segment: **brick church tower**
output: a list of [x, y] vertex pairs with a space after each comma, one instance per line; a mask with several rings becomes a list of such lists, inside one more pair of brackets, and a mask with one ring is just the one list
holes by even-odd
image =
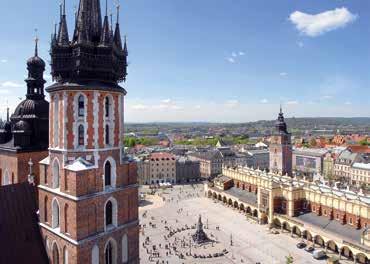
[[117, 8], [117, 21], [114, 32], [106, 13], [102, 24], [100, 0], [80, 0], [73, 37], [69, 39], [65, 9], [65, 4], [61, 6], [61, 13], [58, 33], [53, 34], [51, 44], [51, 73], [55, 83], [46, 89], [50, 94], [49, 156], [40, 163], [39, 207], [40, 211], [40, 226], [51, 263], [104, 264], [139, 263], [138, 192], [136, 164], [125, 157], [122, 137], [124, 129], [124, 98], [126, 91], [118, 83], [126, 79], [127, 59], [128, 55], [126, 41], [122, 44], [118, 19], [119, 8]]
[[27, 84], [27, 91], [24, 100], [20, 102], [11, 116], [7, 108], [7, 120], [0, 128], [0, 185], [6, 185], [20, 183], [28, 181], [37, 185], [39, 184], [39, 167], [32, 164], [36, 164], [48, 155], [48, 135], [49, 113], [49, 103], [45, 100], [44, 89], [45, 80], [43, 79], [43, 75], [45, 68], [45, 63], [38, 55], [38, 39], [36, 39], [34, 55], [27, 60], [27, 66], [28, 74], [25, 80]]
[[287, 131], [287, 127], [281, 107], [280, 108], [280, 112], [277, 120], [275, 124], [276, 129], [274, 134], [272, 135], [269, 149], [270, 161], [270, 171], [277, 173], [292, 175], [292, 151], [291, 134]]

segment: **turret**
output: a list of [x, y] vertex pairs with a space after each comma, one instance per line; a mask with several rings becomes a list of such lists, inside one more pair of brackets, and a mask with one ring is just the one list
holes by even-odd
[[101, 44], [107, 46], [111, 44], [110, 28], [108, 18], [108, 11], [107, 0], [106, 0], [105, 15], [103, 25], [101, 40]]
[[60, 13], [61, 11], [60, 19], [59, 30], [57, 39], [58, 45], [63, 46], [68, 46], [69, 44], [69, 40], [67, 24], [66, 17], [65, 4], [65, 0], [63, 2], [63, 5], [60, 6]]
[[42, 99], [45, 97], [44, 94], [44, 85], [46, 82], [43, 78], [43, 74], [45, 70], [45, 63], [38, 55], [38, 38], [36, 35], [35, 43], [35, 47], [34, 56], [28, 59], [27, 64], [28, 76], [26, 80], [25, 81], [27, 84], [27, 91], [26, 98], [29, 99]]
[[282, 106], [280, 106], [280, 110], [277, 121], [276, 120], [275, 126], [278, 133], [281, 133], [288, 134], [287, 127], [284, 117], [283, 111], [282, 110]]
[[117, 20], [114, 33], [113, 42], [117, 49], [122, 50], [122, 41], [120, 33], [119, 19], [119, 15], [120, 7], [121, 6], [117, 5]]

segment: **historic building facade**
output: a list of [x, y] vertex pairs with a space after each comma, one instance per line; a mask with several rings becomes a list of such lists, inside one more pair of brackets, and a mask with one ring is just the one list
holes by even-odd
[[56, 83], [46, 88], [50, 95], [50, 104], [49, 155], [40, 164], [39, 206], [41, 231], [51, 263], [103, 263], [110, 264], [139, 262], [138, 192], [136, 164], [126, 158], [122, 139], [124, 123], [124, 97], [127, 93], [118, 83], [127, 77], [127, 50], [126, 41], [122, 46], [118, 18], [114, 32], [110, 26], [107, 13], [102, 21], [99, 0], [80, 0], [75, 30], [71, 41], [68, 34], [65, 10], [63, 5], [58, 33], [53, 34], [51, 45], [51, 59], [52, 77]]
[[149, 183], [146, 184], [172, 183], [172, 184], [176, 183], [176, 158], [173, 154], [164, 152], [157, 153], [155, 152], [150, 154], [149, 158], [150, 168], [150, 176]]
[[44, 89], [45, 80], [43, 79], [43, 75], [45, 68], [45, 63], [38, 55], [38, 39], [36, 39], [35, 54], [27, 62], [28, 75], [26, 79], [27, 87], [26, 99], [21, 102], [16, 108], [13, 114], [9, 118], [9, 107], [7, 110], [7, 119], [4, 125], [0, 130], [0, 185], [6, 185], [25, 182], [29, 181], [37, 185], [39, 182], [39, 166], [33, 166], [43, 159], [48, 155], [48, 135], [49, 113], [49, 103], [45, 100]]

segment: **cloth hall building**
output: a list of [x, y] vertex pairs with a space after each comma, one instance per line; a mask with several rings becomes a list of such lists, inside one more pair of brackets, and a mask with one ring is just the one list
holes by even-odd
[[347, 189], [342, 189], [322, 183], [309, 181], [290, 176], [292, 158], [285, 155], [292, 155], [290, 141], [290, 135], [287, 130], [283, 115], [281, 110], [276, 126], [276, 132], [274, 136], [274, 143], [270, 147], [270, 172], [240, 166], [236, 167], [223, 167], [222, 175], [216, 177], [214, 181], [205, 185], [205, 195], [239, 211], [247, 217], [261, 224], [267, 224], [272, 228], [277, 228], [283, 232], [289, 233], [299, 239], [304, 239], [325, 250], [338, 254], [340, 258], [351, 260], [355, 263], [369, 263], [370, 257], [370, 236], [368, 229], [370, 222], [370, 197], [365, 195], [361, 192], [355, 193]]

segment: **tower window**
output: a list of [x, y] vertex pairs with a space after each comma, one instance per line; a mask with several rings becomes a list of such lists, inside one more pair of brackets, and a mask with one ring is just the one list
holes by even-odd
[[106, 226], [112, 225], [113, 223], [113, 215], [112, 217], [113, 211], [113, 206], [111, 201], [108, 201], [107, 205], [106, 203]]
[[65, 228], [64, 232], [67, 233], [68, 233], [68, 208], [69, 208], [68, 204], [65, 204], [64, 211], [64, 230]]
[[78, 130], [78, 144], [79, 146], [83, 146], [84, 144], [84, 127], [83, 125], [79, 125]]
[[105, 186], [111, 186], [111, 173], [112, 175], [111, 163], [108, 161], [107, 161], [104, 168], [105, 172]]
[[105, 100], [105, 116], [108, 117], [110, 116], [110, 101], [108, 97], [106, 97]]
[[59, 264], [59, 251], [57, 246], [56, 243], [54, 243], [52, 252], [53, 262], [55, 264]]
[[109, 241], [106, 247], [105, 254], [105, 264], [113, 264], [113, 246], [111, 242], [112, 241]]
[[81, 94], [78, 99], [78, 116], [82, 117], [83, 116], [85, 115], [85, 101], [83, 96]]
[[110, 136], [109, 125], [106, 125], [105, 128], [105, 141], [106, 145], [109, 145], [110, 143]]
[[53, 188], [59, 188], [59, 163], [57, 159], [55, 159], [53, 163], [53, 169], [52, 171], [53, 175]]
[[45, 196], [44, 201], [44, 222], [47, 223], [48, 221], [48, 198], [49, 197]]
[[60, 212], [59, 207], [58, 201], [55, 199], [54, 198], [52, 205], [52, 228], [59, 228], [60, 224], [60, 220], [59, 213]]
[[105, 231], [114, 227], [117, 227], [117, 208], [118, 208], [117, 204], [117, 200], [112, 197], [106, 201], [104, 208], [104, 225]]

